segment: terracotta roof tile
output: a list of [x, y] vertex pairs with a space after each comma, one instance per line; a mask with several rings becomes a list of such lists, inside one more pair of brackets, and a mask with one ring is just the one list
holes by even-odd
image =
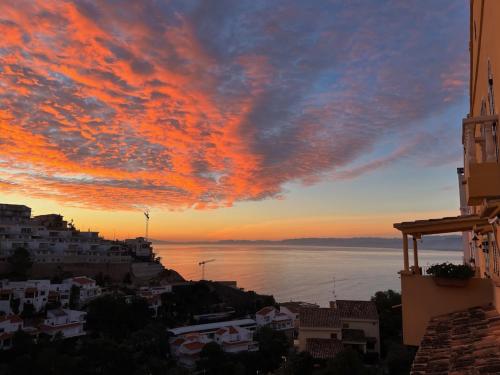
[[339, 316], [333, 309], [329, 308], [305, 308], [300, 310], [300, 327], [318, 327], [339, 328], [341, 327]]
[[343, 348], [341, 341], [334, 339], [310, 338], [306, 340], [306, 351], [310, 353], [313, 358], [320, 359], [325, 359], [334, 358]]
[[258, 313], [255, 314], [264, 316], [268, 314], [274, 310], [275, 310], [275, 308], [271, 306], [267, 306], [256, 312]]
[[430, 321], [412, 366], [411, 375], [463, 374], [500, 374], [500, 331], [497, 327], [497, 322], [500, 321], [500, 316], [492, 306], [476, 307], [436, 317]]
[[[376, 306], [374, 302], [370, 301], [346, 300], [338, 300], [335, 302], [336, 308], [342, 318], [362, 319], [378, 320], [378, 314]], [[333, 307], [333, 301], [330, 306]]]

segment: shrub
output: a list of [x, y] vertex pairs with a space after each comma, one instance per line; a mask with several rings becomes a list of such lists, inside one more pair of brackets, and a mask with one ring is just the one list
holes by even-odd
[[427, 269], [426, 273], [435, 277], [445, 278], [452, 279], [459, 279], [463, 280], [468, 279], [474, 276], [474, 272], [473, 268], [468, 265], [462, 264], [463, 265], [458, 265], [447, 262], [433, 265]]

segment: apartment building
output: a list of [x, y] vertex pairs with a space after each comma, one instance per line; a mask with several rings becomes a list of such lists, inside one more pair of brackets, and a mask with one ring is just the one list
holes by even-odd
[[342, 300], [331, 301], [329, 308], [304, 308], [300, 310], [299, 335], [299, 350], [309, 352], [314, 358], [321, 359], [333, 358], [339, 352], [345, 348], [350, 347], [364, 354], [371, 353], [380, 354], [379, 316], [375, 304], [370, 301]]
[[[420, 346], [413, 372], [414, 374], [453, 373], [473, 373], [469, 371], [500, 373], [500, 368], [494, 368], [491, 360], [499, 362], [500, 352], [496, 343], [500, 338], [496, 328], [500, 309], [500, 175], [499, 92], [495, 93], [500, 81], [500, 24], [497, 20], [500, 15], [500, 2], [495, 0], [470, 0], [469, 49], [470, 53], [469, 113], [465, 114], [462, 123], [463, 167], [457, 168], [460, 194], [460, 216], [411, 221], [394, 224], [395, 228], [401, 231], [403, 239], [403, 268], [401, 278], [404, 343], [408, 345]], [[418, 241], [427, 235], [462, 232], [464, 240], [464, 262], [475, 270], [475, 276], [459, 287], [437, 285], [435, 279], [425, 275], [419, 263]], [[410, 260], [409, 241], [413, 248], [413, 255]], [[472, 326], [478, 328], [477, 332], [471, 333]]]
[[0, 262], [4, 262], [18, 248], [26, 248], [30, 253], [34, 263], [129, 263], [134, 259], [141, 261], [149, 261], [154, 258], [151, 243], [143, 238], [130, 239], [123, 241], [107, 240], [99, 236], [99, 232], [89, 231], [79, 231], [72, 222], [68, 222], [60, 214], [52, 214], [31, 216], [31, 209], [23, 205], [0, 204]]
[[48, 310], [44, 322], [38, 327], [39, 331], [52, 337], [59, 335], [64, 338], [67, 338], [85, 335], [84, 325], [86, 322], [86, 312], [67, 309], [55, 309], [53, 310]]

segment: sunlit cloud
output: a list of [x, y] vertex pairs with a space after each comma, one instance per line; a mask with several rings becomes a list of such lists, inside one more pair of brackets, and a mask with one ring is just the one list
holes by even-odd
[[21, 1], [0, 3], [0, 135], [0, 189], [74, 205], [112, 209], [129, 209], [146, 205], [180, 209], [191, 207], [202, 209], [229, 206], [237, 201], [284, 197], [283, 185], [290, 182], [314, 183], [325, 178], [353, 178], [424, 150], [430, 129], [415, 129], [413, 143], [401, 142], [401, 146], [359, 167], [359, 160], [389, 135], [402, 138], [412, 126], [464, 98], [466, 86], [466, 32], [460, 20], [465, 10], [462, 3], [429, 1], [331, 2], [142, 1], [123, 1]]

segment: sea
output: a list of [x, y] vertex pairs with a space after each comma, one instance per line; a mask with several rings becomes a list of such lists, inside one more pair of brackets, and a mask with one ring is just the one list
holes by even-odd
[[[338, 299], [350, 299], [369, 300], [375, 292], [390, 289], [400, 292], [400, 277], [398, 273], [403, 267], [403, 255], [401, 249], [318, 246], [258, 245], [193, 245], [164, 244], [155, 246], [155, 251], [166, 268], [173, 269], [180, 273], [186, 280], [198, 280], [202, 278], [202, 267], [198, 262], [212, 260], [205, 264], [205, 279], [217, 281], [236, 280], [238, 287], [254, 291], [260, 294], [272, 294], [278, 302], [301, 301], [327, 306], [334, 296]], [[461, 263], [463, 259], [461, 251], [419, 250], [419, 264], [425, 268], [433, 264], [444, 262]]]

